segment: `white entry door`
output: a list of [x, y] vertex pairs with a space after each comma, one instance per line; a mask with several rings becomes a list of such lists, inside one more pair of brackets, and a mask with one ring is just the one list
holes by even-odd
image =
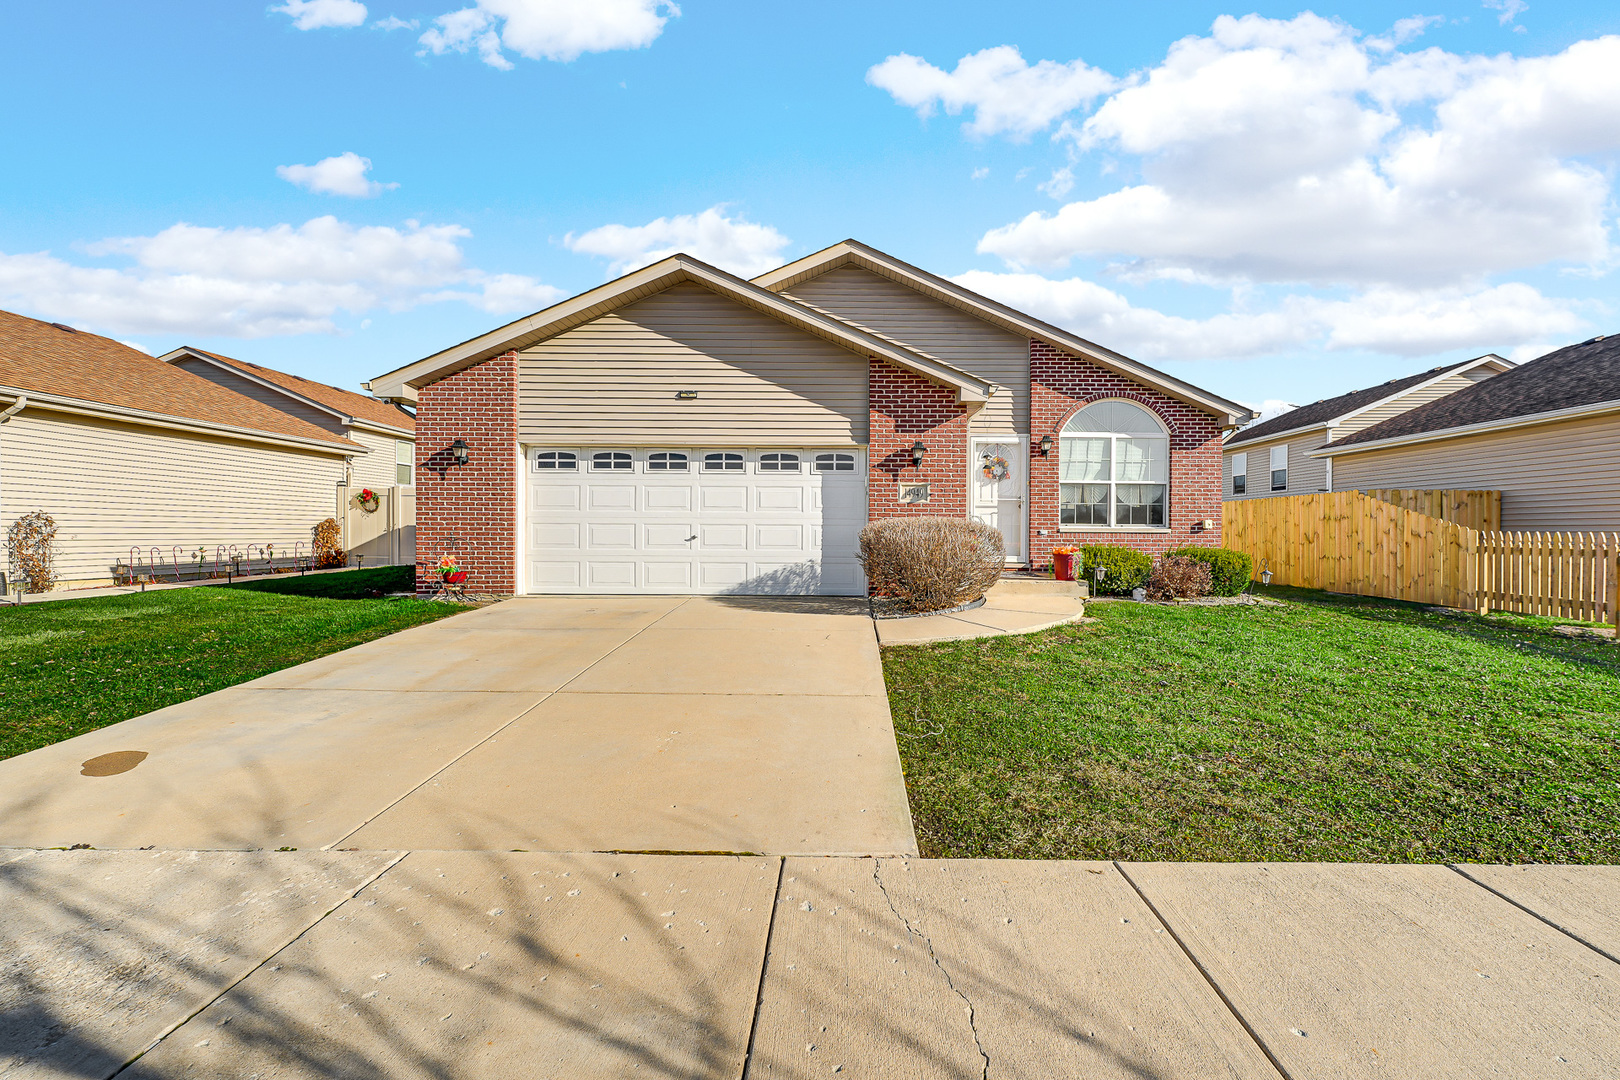
[[860, 452], [805, 449], [722, 450], [643, 448], [532, 448], [527, 452], [526, 567], [529, 593], [598, 593], [864, 595], [867, 586], [858, 561], [858, 536], [867, 516], [864, 456]]
[[1025, 503], [1028, 454], [1021, 439], [1015, 438], [976, 438], [971, 441], [970, 486], [972, 493], [971, 513], [974, 519], [997, 528], [1003, 535], [1008, 563], [1023, 563], [1025, 559]]

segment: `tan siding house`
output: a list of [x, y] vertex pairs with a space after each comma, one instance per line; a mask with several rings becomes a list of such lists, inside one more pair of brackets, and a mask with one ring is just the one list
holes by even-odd
[[[1235, 433], [1223, 446], [1223, 499], [1230, 500], [1359, 488], [1336, 473], [1331, 459], [1315, 453], [1330, 443], [1510, 370], [1511, 364], [1493, 354], [1467, 362], [1446, 366], [1303, 406]], [[1280, 489], [1272, 485], [1272, 469], [1286, 462], [1286, 485]], [[1242, 492], [1233, 481], [1238, 475], [1247, 478]]]

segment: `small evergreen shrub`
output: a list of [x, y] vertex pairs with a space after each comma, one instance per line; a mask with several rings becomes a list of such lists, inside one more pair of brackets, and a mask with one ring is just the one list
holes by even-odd
[[[1118, 595], [1129, 595], [1135, 588], [1145, 586], [1153, 567], [1153, 561], [1150, 556], [1129, 548], [1111, 545], [1088, 545], [1081, 548], [1083, 577], [1097, 592]], [[1106, 574], [1100, 586], [1096, 583], [1093, 572], [1097, 566], [1105, 567]]]
[[1159, 601], [1207, 596], [1211, 591], [1212, 573], [1208, 563], [1181, 555], [1167, 554], [1159, 559], [1155, 564], [1146, 587], [1147, 599]]
[[859, 534], [861, 562], [871, 587], [879, 595], [893, 598], [912, 612], [943, 611], [978, 599], [1001, 578], [1005, 562], [1004, 540], [1000, 531], [987, 525], [953, 518], [921, 516], [886, 519], [866, 525]]
[[1242, 592], [1253, 577], [1253, 559], [1247, 553], [1220, 547], [1201, 547], [1195, 546], [1176, 549], [1165, 554], [1194, 559], [1209, 565], [1211, 571], [1213, 595], [1232, 596]]

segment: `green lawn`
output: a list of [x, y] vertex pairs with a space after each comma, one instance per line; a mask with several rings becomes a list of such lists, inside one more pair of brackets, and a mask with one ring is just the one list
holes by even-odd
[[1620, 647], [1611, 641], [1573, 640], [1550, 632], [1555, 620], [1441, 615], [1413, 605], [1274, 590], [1293, 602], [1281, 607], [1202, 607], [1099, 603], [1088, 608], [1098, 621], [1028, 636], [884, 650], [885, 672], [919, 840], [925, 856], [1173, 860], [1620, 862]]
[[455, 605], [378, 598], [385, 592], [410, 590], [414, 567], [390, 567], [302, 577], [280, 576], [219, 587], [201, 587], [0, 608], [0, 758], [8, 757], [463, 610]]

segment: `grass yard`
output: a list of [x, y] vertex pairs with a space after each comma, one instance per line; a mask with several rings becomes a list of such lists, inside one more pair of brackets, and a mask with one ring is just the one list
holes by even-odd
[[1292, 600], [1283, 607], [1201, 607], [1100, 603], [1087, 609], [1098, 621], [1022, 637], [884, 649], [885, 673], [919, 841], [926, 856], [1170, 860], [1404, 861], [1620, 863], [1620, 646], [1609, 640], [1572, 639], [1551, 632], [1555, 620], [1438, 614], [1413, 605], [1276, 589], [1270, 595]]
[[0, 608], [0, 758], [8, 757], [464, 610], [458, 605], [378, 598], [385, 592], [411, 590], [414, 567], [388, 567], [303, 577], [279, 576], [225, 586], [179, 589]]

